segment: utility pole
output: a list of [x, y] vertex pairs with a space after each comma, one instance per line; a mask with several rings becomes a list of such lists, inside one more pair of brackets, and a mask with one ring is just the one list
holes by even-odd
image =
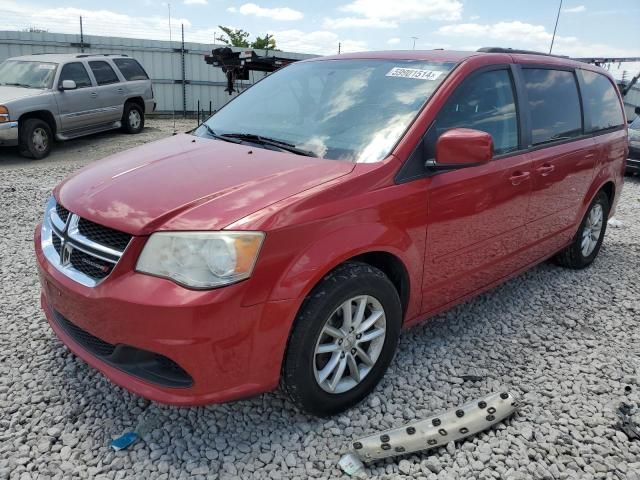
[[181, 59], [182, 81], [182, 85], [183, 107], [183, 118], [186, 118], [187, 101], [186, 88], [186, 81], [185, 58], [185, 51], [184, 28], [184, 24], [181, 24]]
[[555, 24], [552, 38], [549, 53], [550, 54], [552, 53], [556, 32], [561, 11], [562, 5], [562, 0], [560, 0], [560, 4], [559, 5]]
[[84, 53], [84, 45], [83, 26], [83, 20], [81, 15], [80, 17], [80, 48], [82, 53]]

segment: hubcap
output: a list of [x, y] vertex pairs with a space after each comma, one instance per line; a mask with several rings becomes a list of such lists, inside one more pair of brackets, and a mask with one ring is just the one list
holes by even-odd
[[357, 386], [371, 371], [381, 354], [386, 334], [386, 318], [384, 310], [379, 301], [372, 296], [362, 295], [347, 300], [334, 311], [327, 320], [316, 343], [313, 362], [315, 379], [321, 388], [330, 393], [343, 393]]
[[581, 250], [583, 256], [588, 257], [594, 250], [598, 242], [603, 226], [604, 215], [602, 207], [599, 203], [593, 206], [588, 214], [582, 233]]
[[141, 118], [139, 112], [136, 110], [131, 110], [129, 114], [129, 124], [131, 128], [135, 129], [139, 128], [141, 122]]
[[48, 136], [46, 131], [42, 128], [37, 128], [33, 131], [32, 138], [32, 143], [35, 150], [39, 152], [43, 152], [47, 150], [48, 144]]

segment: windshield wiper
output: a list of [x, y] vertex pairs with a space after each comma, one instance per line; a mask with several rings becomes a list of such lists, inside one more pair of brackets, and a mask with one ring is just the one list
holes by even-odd
[[310, 151], [298, 148], [293, 144], [280, 140], [249, 133], [228, 133], [220, 135], [227, 138], [233, 138], [259, 144], [273, 146], [282, 150], [301, 155], [311, 157], [318, 157], [315, 153]]
[[3, 85], [10, 86], [15, 86], [27, 88], [36, 88], [31, 85], [22, 83], [3, 83]]
[[228, 138], [222, 135], [216, 133], [210, 126], [205, 123], [202, 123], [201, 126], [202, 126], [206, 129], [209, 136], [213, 137], [213, 138], [232, 143], [236, 143], [236, 144], [240, 143], [240, 140], [235, 140], [232, 138]]

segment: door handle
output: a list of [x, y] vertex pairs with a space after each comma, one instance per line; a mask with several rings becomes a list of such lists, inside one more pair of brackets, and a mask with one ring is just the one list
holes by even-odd
[[516, 186], [527, 180], [530, 176], [530, 172], [515, 172], [515, 173], [511, 175], [510, 180], [512, 184], [512, 185]]
[[553, 172], [555, 170], [555, 166], [549, 164], [545, 164], [538, 168], [537, 167], [537, 172], [539, 172], [542, 176], [546, 176]]
[[92, 92], [91, 95], [92, 98], [96, 98], [98, 96], [97, 92]]

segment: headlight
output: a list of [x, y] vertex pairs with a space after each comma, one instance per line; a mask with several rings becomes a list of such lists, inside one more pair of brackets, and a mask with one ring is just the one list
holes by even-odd
[[9, 112], [7, 108], [7, 107], [0, 105], [0, 123], [7, 122], [9, 121]]
[[147, 242], [137, 262], [136, 270], [143, 273], [168, 278], [184, 286], [200, 289], [212, 288], [230, 284], [247, 278], [251, 275], [265, 234], [261, 232], [160, 232], [152, 235]]

